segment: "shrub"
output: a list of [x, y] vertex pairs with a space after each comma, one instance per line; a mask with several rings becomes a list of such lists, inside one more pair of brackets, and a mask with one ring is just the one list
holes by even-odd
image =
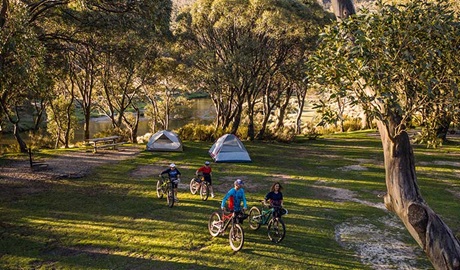
[[310, 140], [314, 140], [318, 138], [321, 134], [317, 126], [312, 122], [307, 122], [305, 126], [304, 126], [302, 130], [302, 134]]
[[200, 124], [190, 123], [178, 129], [177, 133], [182, 140], [199, 141], [214, 141], [225, 133], [222, 129], [216, 129], [211, 125], [204, 125]]
[[343, 130], [346, 131], [352, 131], [361, 130], [362, 128], [362, 119], [358, 117], [356, 118], [346, 116], [344, 121], [343, 124]]

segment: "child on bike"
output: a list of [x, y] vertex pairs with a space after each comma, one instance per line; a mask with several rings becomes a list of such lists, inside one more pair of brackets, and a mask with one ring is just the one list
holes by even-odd
[[266, 202], [270, 204], [270, 207], [275, 208], [274, 214], [276, 218], [280, 216], [280, 211], [283, 206], [283, 196], [282, 192], [281, 192], [283, 188], [279, 182], [275, 182], [271, 187], [270, 192], [266, 194], [265, 198], [264, 198]]
[[209, 161], [206, 161], [204, 166], [200, 167], [196, 172], [196, 176], [197, 175], [200, 173], [202, 173], [205, 181], [208, 182], [209, 189], [211, 194], [211, 197], [214, 198], [214, 194], [213, 189], [211, 177], [212, 173], [212, 169]]
[[177, 191], [178, 183], [180, 180], [181, 173], [180, 172], [176, 167], [177, 166], [173, 163], [171, 163], [168, 169], [167, 169], [160, 173], [159, 177], [164, 174], [168, 174], [169, 179], [173, 182], [173, 184], [174, 198], [177, 203], [178, 200], [177, 195]]
[[242, 214], [241, 210], [241, 203], [243, 203], [243, 210], [247, 210], [247, 202], [244, 190], [242, 187], [244, 183], [241, 179], [237, 179], [234, 183], [234, 187], [227, 192], [222, 201], [221, 206], [222, 210], [225, 210], [225, 204], [227, 200], [231, 197], [233, 198], [233, 207], [234, 217], [238, 217]]

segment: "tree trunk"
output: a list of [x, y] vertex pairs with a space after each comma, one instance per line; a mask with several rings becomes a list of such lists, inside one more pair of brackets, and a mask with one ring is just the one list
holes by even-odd
[[90, 139], [90, 122], [91, 114], [90, 107], [86, 107], [85, 109], [84, 107], [84, 140], [86, 140]]
[[252, 102], [248, 102], [248, 128], [247, 135], [251, 142], [252, 141], [253, 141], [255, 137], [254, 117], [254, 105]]
[[387, 130], [393, 130], [391, 126], [387, 128], [382, 122], [378, 122], [378, 126], [383, 147], [385, 164], [387, 193], [384, 198], [386, 208], [396, 214], [402, 220], [409, 232], [425, 252], [435, 268], [440, 270], [451, 269], [460, 269], [460, 243], [450, 229], [422, 198], [417, 182], [415, 168], [414, 155], [407, 132], [403, 131], [393, 136]]
[[14, 122], [13, 125], [13, 132], [14, 136], [16, 139], [19, 145], [20, 151], [22, 153], [27, 153], [28, 151], [27, 146], [23, 139], [21, 137], [19, 131], [18, 122]]
[[289, 105], [289, 100], [291, 96], [290, 94], [288, 95], [287, 95], [284, 101], [281, 105], [279, 109], [279, 113], [277, 119], [275, 130], [278, 130], [284, 127], [284, 121], [288, 105]]
[[242, 104], [240, 102], [235, 109], [235, 115], [233, 118], [232, 126], [230, 132], [232, 134], [237, 134], [238, 129], [241, 121], [242, 108]]

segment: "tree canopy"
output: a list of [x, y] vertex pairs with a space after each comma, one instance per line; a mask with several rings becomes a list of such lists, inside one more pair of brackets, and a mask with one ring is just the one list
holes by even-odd
[[429, 134], [435, 134], [434, 130], [440, 121], [458, 114], [459, 96], [458, 89], [460, 74], [458, 69], [459, 59], [456, 55], [460, 45], [459, 21], [447, 0], [435, 2], [419, 1], [410, 1], [406, 5], [384, 4], [380, 1], [377, 10], [371, 12], [365, 9], [356, 15], [349, 17], [326, 29], [313, 63], [318, 80], [333, 99], [337, 95], [350, 97], [351, 104], [360, 105], [376, 120], [383, 146], [387, 192], [384, 198], [387, 209], [397, 214], [413, 237], [423, 249], [436, 269], [458, 269], [460, 260], [460, 243], [451, 230], [423, 199], [417, 183], [414, 155], [407, 129], [416, 116], [427, 120], [430, 124], [424, 126]]
[[[254, 121], [257, 105], [263, 102], [264, 116], [271, 115], [273, 107], [268, 102], [279, 107], [283, 99], [289, 99], [291, 95], [287, 92], [272, 94], [280, 89], [288, 89], [294, 87], [305, 87], [294, 83], [303, 81], [305, 75], [296, 71], [304, 69], [303, 64], [314, 46], [319, 29], [328, 19], [320, 6], [314, 2], [281, 1], [215, 0], [201, 0], [195, 2], [190, 8], [178, 16], [178, 25], [176, 33], [183, 47], [193, 71], [193, 85], [209, 93], [217, 111], [217, 119], [216, 126], [229, 127], [234, 134], [242, 122], [242, 116], [247, 115], [248, 138], [254, 139], [256, 129]], [[256, 128], [262, 130], [267, 127], [261, 126]]]

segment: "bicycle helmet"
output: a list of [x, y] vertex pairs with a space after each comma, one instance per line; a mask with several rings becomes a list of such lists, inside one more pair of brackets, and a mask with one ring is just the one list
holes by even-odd
[[176, 164], [172, 163], [171, 162], [170, 167], [174, 168], [176, 166], [174, 165]]
[[234, 185], [236, 185], [240, 186], [244, 185], [244, 183], [241, 179], [237, 179], [234, 183]]
[[210, 163], [211, 162], [207, 161], [206, 160], [205, 165], [210, 165]]

